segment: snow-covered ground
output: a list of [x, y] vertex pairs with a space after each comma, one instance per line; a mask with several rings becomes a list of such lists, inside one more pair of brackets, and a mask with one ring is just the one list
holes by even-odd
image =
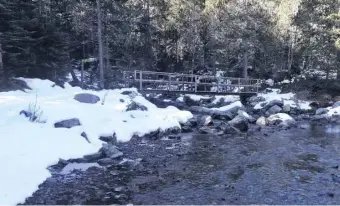
[[[1, 164], [0, 177], [0, 204], [16, 204], [22, 202], [35, 191], [42, 182], [51, 175], [46, 168], [58, 162], [59, 158], [65, 159], [78, 158], [84, 155], [97, 152], [103, 143], [97, 138], [100, 136], [111, 135], [116, 132], [117, 141], [128, 141], [135, 134], [142, 135], [158, 129], [164, 130], [176, 126], [180, 127], [180, 122], [185, 122], [193, 115], [186, 111], [181, 111], [174, 107], [170, 107], [163, 109], [158, 108], [138, 94], [133, 100], [147, 107], [148, 111], [126, 111], [127, 106], [131, 103], [132, 97], [120, 93], [125, 90], [137, 91], [133, 89], [112, 90], [96, 92], [92, 91], [85, 91], [101, 97], [101, 101], [95, 104], [89, 104], [81, 103], [73, 99], [74, 95], [85, 92], [78, 88], [65, 84], [65, 89], [55, 86], [53, 82], [47, 80], [33, 79], [23, 79], [32, 90], [20, 91], [15, 91], [0, 93], [0, 129], [2, 133], [0, 139], [0, 160]], [[42, 113], [39, 120], [45, 123], [31, 122], [25, 117], [18, 114], [22, 110], [27, 110], [28, 105], [36, 103]], [[54, 123], [71, 118], [79, 118], [81, 125], [70, 129], [62, 128], [54, 128]], [[86, 133], [91, 143], [89, 143], [79, 134]], [[105, 96], [105, 102], [101, 104]]]
[[272, 92], [264, 93], [260, 93], [256, 96], [260, 96], [264, 98], [265, 100], [264, 102], [260, 102], [255, 105], [254, 109], [259, 109], [263, 108], [263, 104], [264, 105], [270, 102], [270, 101], [277, 100], [283, 101], [284, 104], [287, 104], [294, 108], [298, 107], [299, 108], [302, 110], [309, 110], [312, 108], [308, 105], [312, 102], [306, 101], [297, 100], [294, 93], [279, 93], [282, 92], [278, 89], [271, 89]]

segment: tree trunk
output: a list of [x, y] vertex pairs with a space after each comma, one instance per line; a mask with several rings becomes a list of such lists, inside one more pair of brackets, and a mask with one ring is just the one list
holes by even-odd
[[97, 0], [97, 8], [98, 32], [97, 36], [98, 38], [98, 42], [99, 58], [99, 62], [100, 80], [100, 86], [102, 90], [104, 87], [104, 72], [103, 55], [103, 49], [102, 32], [102, 20], [100, 4], [100, 0]]
[[246, 41], [244, 46], [244, 50], [243, 63], [243, 76], [244, 78], [248, 78], [248, 42]]

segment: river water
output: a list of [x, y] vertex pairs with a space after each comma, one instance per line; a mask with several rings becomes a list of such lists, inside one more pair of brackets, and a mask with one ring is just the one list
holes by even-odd
[[191, 134], [184, 135], [179, 138], [150, 141], [134, 139], [128, 143], [119, 145], [127, 161], [118, 166], [114, 166], [106, 168], [94, 168], [65, 175], [59, 174], [54, 175], [41, 185], [39, 190], [31, 197], [27, 199], [26, 204], [175, 204], [339, 204], [340, 198], [340, 125], [325, 125], [302, 123], [298, 127], [287, 130], [279, 130], [275, 128], [269, 128], [237, 136], [222, 136]]

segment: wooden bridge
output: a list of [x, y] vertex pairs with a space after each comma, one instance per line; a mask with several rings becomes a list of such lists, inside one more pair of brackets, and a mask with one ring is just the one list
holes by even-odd
[[261, 83], [260, 79], [239, 78], [223, 77], [209, 76], [189, 74], [171, 73], [159, 72], [147, 71], [143, 71], [135, 70], [137, 71], [124, 72], [124, 80], [130, 84], [128, 85], [138, 88], [139, 91], [143, 92], [153, 92], [162, 93], [166, 92], [188, 94], [219, 94], [223, 95], [236, 94], [245, 94], [252, 95], [258, 93]]

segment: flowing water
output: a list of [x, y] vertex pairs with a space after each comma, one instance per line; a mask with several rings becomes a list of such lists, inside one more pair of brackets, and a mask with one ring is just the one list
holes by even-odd
[[27, 204], [125, 204], [129, 203], [136, 204], [338, 204], [340, 200], [340, 125], [312, 125], [305, 123], [296, 128], [285, 130], [271, 128], [235, 137], [191, 134], [183, 136], [179, 139], [148, 141], [133, 140], [119, 146], [127, 158], [133, 160], [143, 158], [138, 165], [124, 164], [120, 167], [94, 168], [68, 175], [55, 175], [41, 185], [40, 189], [31, 197], [27, 199]]

